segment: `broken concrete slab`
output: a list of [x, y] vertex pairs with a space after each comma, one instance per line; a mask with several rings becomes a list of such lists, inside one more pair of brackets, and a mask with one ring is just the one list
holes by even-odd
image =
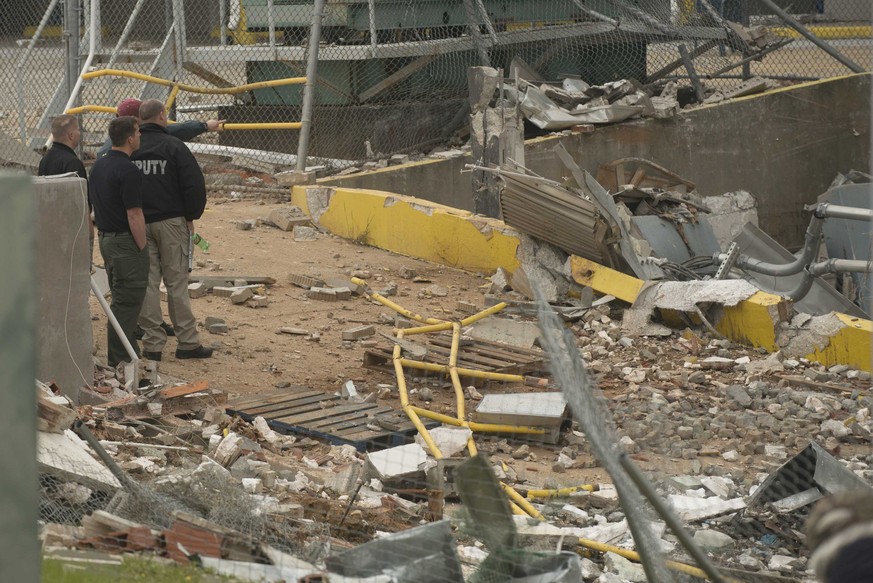
[[704, 198], [705, 204], [710, 208], [709, 221], [717, 239], [722, 249], [727, 249], [730, 244], [748, 223], [758, 227], [757, 201], [753, 195], [746, 191], [729, 192], [719, 196], [708, 196]]
[[111, 493], [121, 487], [120, 483], [108, 469], [92, 457], [86, 444], [71, 431], [67, 430], [63, 433], [57, 433], [37, 432], [37, 461], [40, 472], [54, 476], [61, 480], [78, 483], [95, 490]]
[[699, 498], [688, 496], [670, 494], [667, 499], [682, 520], [693, 522], [736, 512], [745, 508], [746, 504], [742, 499], [738, 498], [727, 500], [715, 497], [705, 498]]
[[474, 338], [507, 344], [524, 348], [532, 348], [540, 334], [539, 328], [536, 322], [515, 320], [507, 318], [491, 317], [479, 321], [464, 332]]
[[[437, 427], [428, 431], [432, 440], [445, 458], [449, 458], [465, 450], [472, 433], [468, 428], [460, 427]], [[416, 435], [415, 440], [422, 448], [427, 448], [427, 444], [421, 435]]]
[[311, 227], [302, 225], [297, 225], [293, 227], [292, 234], [294, 241], [299, 242], [305, 242], [318, 240], [319, 232], [315, 229]]
[[403, 478], [423, 471], [423, 465], [427, 459], [427, 452], [417, 443], [412, 443], [367, 454], [367, 477], [374, 477], [383, 481], [389, 478]]

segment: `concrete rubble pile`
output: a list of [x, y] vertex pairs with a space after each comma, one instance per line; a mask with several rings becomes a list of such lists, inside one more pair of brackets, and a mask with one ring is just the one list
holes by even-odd
[[[364, 454], [349, 446], [331, 446], [312, 439], [279, 434], [260, 416], [248, 422], [225, 415], [222, 396], [202, 382], [146, 389], [124, 402], [72, 409], [48, 387], [40, 385], [41, 448], [73, 463], [41, 463], [46, 504], [44, 544], [117, 552], [156, 553], [187, 561], [172, 543], [185, 535], [185, 549], [195, 548], [207, 565], [225, 573], [291, 580], [337, 567], [329, 581], [344, 581], [340, 561], [329, 559], [384, 532], [410, 532], [422, 521], [454, 516], [458, 506], [451, 479], [445, 486], [446, 508], [436, 516], [423, 486], [438, 464], [418, 442]], [[600, 387], [613, 394], [612, 409], [622, 435], [620, 446], [643, 464], [652, 456], [681, 460], [689, 475], [659, 475], [659, 490], [694, 532], [694, 539], [724, 565], [801, 577], [806, 564], [800, 549], [803, 514], [780, 513], [780, 529], [768, 516], [787, 495], [760, 502], [767, 480], [793, 453], [812, 447], [840, 458], [840, 451], [854, 452], [837, 463], [863, 484], [873, 484], [873, 457], [863, 450], [873, 436], [869, 373], [844, 367], [826, 368], [806, 360], [760, 355], [757, 351], [688, 331], [665, 339], [633, 338], [625, 335], [609, 301], [594, 306], [589, 297], [567, 320]], [[547, 519], [540, 523], [515, 519], [520, 542], [535, 546], [563, 539], [564, 550], [574, 550], [578, 537], [630, 549], [633, 543], [614, 488], [599, 482], [594, 492], [577, 491], [566, 499], [530, 500]], [[478, 437], [479, 451], [489, 456], [495, 476], [522, 492], [575, 485], [567, 476], [597, 466], [584, 435], [565, 423], [554, 445]], [[69, 428], [76, 417], [85, 422], [123, 473], [170, 503], [165, 525], [138, 518], [124, 482], [94, 458], [94, 453]], [[581, 560], [583, 581], [640, 580], [641, 566], [608, 552], [601, 561]], [[488, 553], [477, 540], [456, 532], [447, 548], [459, 558], [465, 576], [480, 568]], [[447, 429], [432, 432], [451, 463], [466, 456], [461, 450], [470, 432]], [[492, 284], [493, 296], [510, 301], [508, 322], [532, 323], [529, 305], [506, 287]], [[248, 512], [265, 518], [271, 536], [247, 532]], [[656, 528], [665, 553], [679, 552], [675, 537], [661, 526]], [[357, 403], [362, 388], [345, 382], [341, 398]], [[413, 379], [420, 386], [411, 398], [427, 404], [426, 379]], [[306, 542], [295, 547], [282, 542], [292, 531]], [[808, 475], [809, 489], [828, 492]], [[190, 545], [219, 538], [222, 544]], [[367, 331], [353, 343], [371, 338]], [[239, 513], [227, 512], [229, 500]]]

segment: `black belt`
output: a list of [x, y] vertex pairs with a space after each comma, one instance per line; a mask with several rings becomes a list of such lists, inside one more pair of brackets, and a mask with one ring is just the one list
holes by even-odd
[[124, 235], [129, 234], [129, 231], [108, 231], [98, 230], [98, 234], [101, 236], [113, 236]]

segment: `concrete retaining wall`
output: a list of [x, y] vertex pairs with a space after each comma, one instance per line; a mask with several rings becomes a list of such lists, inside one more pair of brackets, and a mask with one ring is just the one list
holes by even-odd
[[[545, 177], [560, 179], [567, 172], [551, 151], [561, 141], [584, 169], [594, 172], [600, 164], [624, 157], [646, 157], [696, 182], [702, 195], [714, 195], [743, 188], [758, 197], [760, 227], [789, 248], [800, 246], [808, 218], [802, 209], [826, 189], [836, 174], [853, 169], [870, 171], [870, 73], [810, 83], [686, 112], [670, 120], [646, 120], [598, 128], [592, 133], [540, 138], [526, 142], [526, 166]], [[355, 176], [321, 180], [326, 185], [376, 189], [408, 195], [471, 211], [470, 175], [460, 173], [470, 156], [445, 160], [430, 160]]]
[[83, 375], [90, 382], [93, 377], [92, 348], [93, 344], [92, 329], [88, 300], [90, 289], [89, 248], [87, 218], [86, 185], [83, 179], [76, 177], [58, 178], [33, 178], [33, 191], [37, 200], [36, 247], [37, 288], [39, 303], [39, 312], [37, 330], [37, 378], [46, 382], [55, 380], [64, 394], [77, 402], [79, 390], [84, 384]]

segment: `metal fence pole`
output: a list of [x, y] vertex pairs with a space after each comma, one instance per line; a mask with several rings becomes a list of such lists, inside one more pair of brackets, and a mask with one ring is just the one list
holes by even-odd
[[71, 95], [79, 74], [79, 66], [80, 40], [79, 29], [80, 15], [79, 0], [65, 0], [64, 5], [64, 29], [66, 60], [67, 65], [65, 73], [65, 83], [67, 95]]
[[[25, 51], [16, 64], [16, 86], [20, 136], [22, 143], [26, 143], [27, 137], [24, 90], [25, 85], [22, 72], [28, 61], [36, 43], [41, 37], [44, 29], [51, 15], [57, 6], [58, 0], [51, 0], [51, 1]], [[66, 37], [66, 28], [64, 34]]]
[[813, 34], [805, 27], [777, 5], [771, 0], [759, 0], [771, 10], [786, 24], [845, 66], [855, 73], [863, 73], [865, 70], [850, 59]]
[[218, 0], [219, 8], [219, 13], [220, 45], [225, 46], [227, 41], [226, 40], [227, 33], [226, 20], [226, 0]]
[[274, 4], [273, 0], [267, 0], [268, 18], [269, 42], [272, 58], [274, 60], [278, 60], [278, 57], [276, 45], [276, 34], [275, 21]]
[[307, 64], [307, 78], [304, 90], [301, 118], [301, 125], [298, 144], [298, 151], [296, 168], [297, 172], [304, 172], [308, 153], [312, 120], [312, 113], [317, 73], [318, 54], [321, 35], [321, 24], [326, 0], [315, 0], [312, 22], [308, 47]]

